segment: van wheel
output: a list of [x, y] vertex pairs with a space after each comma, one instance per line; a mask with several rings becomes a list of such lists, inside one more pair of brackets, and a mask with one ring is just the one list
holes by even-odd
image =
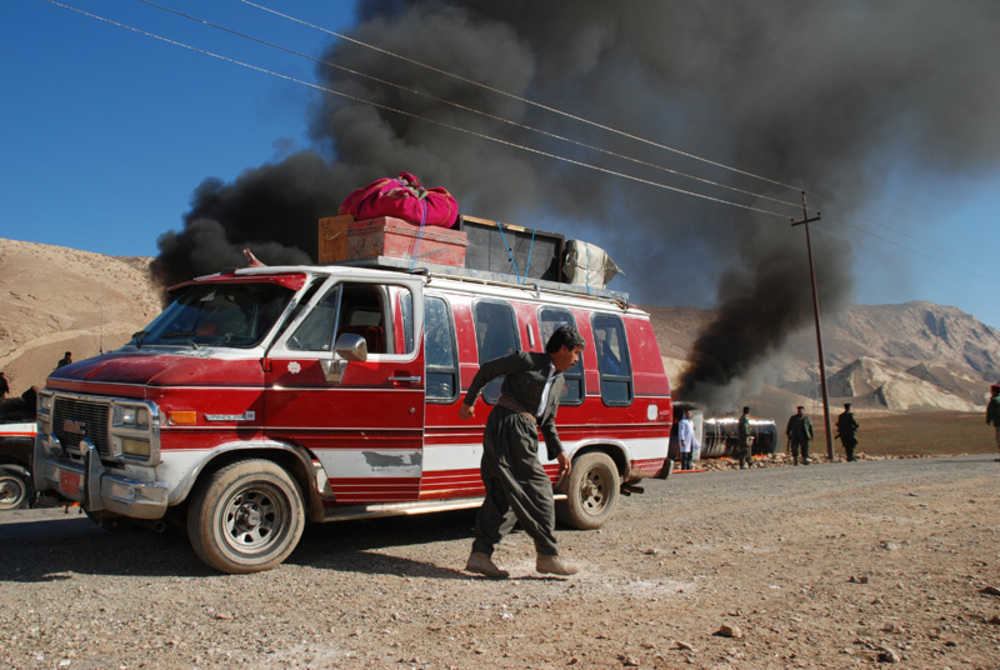
[[28, 477], [9, 468], [0, 467], [0, 511], [12, 510], [25, 508], [29, 506], [31, 491], [28, 481]]
[[562, 523], [580, 529], [588, 530], [602, 527], [612, 515], [617, 505], [620, 493], [620, 482], [618, 470], [610, 456], [601, 452], [592, 452], [583, 455], [574, 461], [567, 485], [567, 500], [558, 502], [556, 509], [557, 516]]
[[188, 536], [195, 551], [202, 560], [219, 571], [235, 574], [250, 573], [271, 569], [285, 560], [295, 548], [303, 532], [305, 520], [303, 496], [297, 484], [288, 472], [272, 461], [257, 459], [235, 462], [213, 473], [199, 488], [191, 501], [187, 517]]

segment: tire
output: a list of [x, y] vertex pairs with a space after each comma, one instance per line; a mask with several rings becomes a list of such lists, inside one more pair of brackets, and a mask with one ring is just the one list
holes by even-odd
[[617, 506], [620, 495], [620, 480], [617, 468], [610, 456], [601, 452], [591, 452], [583, 455], [574, 461], [568, 480], [567, 489], [567, 500], [559, 502], [556, 507], [557, 517], [563, 523], [571, 527], [587, 530], [600, 528], [609, 520]]
[[298, 485], [287, 471], [272, 461], [256, 459], [233, 463], [213, 473], [198, 489], [191, 501], [187, 516], [187, 527], [189, 539], [197, 555], [210, 566], [224, 573], [241, 574], [268, 570], [282, 563], [294, 550], [303, 532], [305, 521], [303, 496]]
[[28, 476], [7, 467], [0, 466], [0, 511], [29, 508], [32, 494]]

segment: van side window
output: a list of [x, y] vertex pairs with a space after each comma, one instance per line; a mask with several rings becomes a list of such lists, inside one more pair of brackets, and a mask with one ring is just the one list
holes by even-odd
[[446, 301], [440, 298], [428, 297], [425, 300], [425, 320], [426, 388], [426, 397], [428, 402], [452, 402], [458, 395], [458, 364], [454, 325]]
[[386, 328], [388, 320], [385, 315], [384, 295], [379, 285], [359, 283], [355, 284], [342, 284], [332, 289], [304, 320], [287, 344], [290, 349], [313, 351], [330, 351], [337, 336], [343, 333], [355, 333], [365, 338], [370, 354], [386, 353], [391, 330]]
[[340, 288], [336, 287], [328, 293], [313, 309], [306, 317], [288, 341], [287, 345], [289, 349], [308, 351], [331, 351], [332, 334], [341, 294]]
[[399, 345], [397, 345], [397, 353], [405, 353], [412, 352], [414, 348], [413, 323], [413, 297], [411, 291], [402, 288], [399, 292], [399, 297], [400, 317], [403, 335], [403, 350], [399, 351]]
[[[564, 325], [576, 327], [576, 323], [572, 314], [569, 310], [547, 307], [542, 307], [539, 313], [539, 325], [543, 349], [556, 329]], [[578, 405], [583, 402], [585, 393], [583, 367], [583, 356], [588, 353], [584, 351], [577, 363], [569, 370], [564, 373], [565, 383], [565, 389], [559, 405]]]
[[[510, 354], [520, 349], [517, 333], [516, 317], [513, 309], [508, 303], [485, 301], [475, 302], [473, 309], [474, 323], [480, 364]], [[502, 378], [498, 378], [487, 384], [482, 393], [483, 400], [491, 404], [495, 403], [499, 397]]]
[[600, 379], [602, 399], [606, 405], [630, 405], [634, 396], [631, 366], [623, 324], [619, 316], [608, 314], [595, 314], [592, 318], [592, 322]]

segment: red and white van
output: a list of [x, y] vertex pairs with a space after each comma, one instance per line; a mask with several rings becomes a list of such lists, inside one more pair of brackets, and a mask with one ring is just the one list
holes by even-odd
[[[346, 265], [243, 268], [192, 280], [171, 289], [173, 304], [120, 350], [58, 369], [40, 393], [33, 471], [37, 491], [52, 490], [79, 502], [93, 520], [111, 523], [124, 517], [158, 527], [170, 522], [185, 524], [194, 550], [210, 565], [226, 573], [252, 572], [277, 566], [295, 549], [305, 523], [478, 506], [483, 492], [479, 473], [482, 433], [488, 410], [466, 422], [458, 419], [459, 402], [481, 362], [520, 349], [543, 352], [548, 335], [562, 323], [576, 326], [588, 342], [579, 366], [567, 373], [567, 388], [556, 422], [574, 466], [568, 481], [557, 482], [557, 462], [544, 462], [557, 487], [561, 521], [580, 528], [599, 528], [612, 514], [621, 493], [629, 494], [640, 479], [659, 475], [666, 459], [672, 418], [670, 389], [648, 315], [611, 291], [597, 297], [565, 284], [492, 281], [458, 269], [450, 272]], [[480, 403], [496, 402], [498, 384], [485, 390]]]

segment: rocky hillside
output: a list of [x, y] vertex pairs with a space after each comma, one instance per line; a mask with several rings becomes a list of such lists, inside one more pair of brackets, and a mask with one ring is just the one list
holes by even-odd
[[[159, 312], [157, 293], [148, 275], [149, 258], [112, 257], [60, 247], [0, 239], [0, 370], [5, 371], [15, 396], [35, 385], [40, 386], [67, 349], [77, 360], [120, 347]], [[823, 324], [829, 393], [834, 402], [853, 401], [860, 410], [917, 410], [982, 411], [990, 383], [1000, 380], [1000, 333], [958, 309], [925, 302], [914, 302], [901, 305], [855, 306], [837, 315], [825, 315]], [[790, 339], [783, 353], [765, 364], [767, 381], [743, 401], [754, 406], [755, 415], [782, 417], [799, 403], [815, 411], [820, 397], [814, 333], [810, 327]], [[698, 333], [713, 317], [712, 311], [686, 307], [646, 307], [652, 316], [669, 376], [676, 384]]]
[[13, 395], [19, 395], [32, 386], [42, 386], [47, 376], [66, 351], [71, 351], [76, 361], [119, 347], [159, 312], [159, 303], [148, 273], [149, 258], [112, 257], [55, 246], [0, 239], [0, 370], [5, 370]]
[[[829, 396], [839, 412], [839, 403], [851, 401], [857, 410], [942, 410], [972, 412], [984, 411], [990, 384], [1000, 380], [1000, 332], [956, 308], [919, 301], [898, 305], [855, 305], [839, 314], [824, 316], [823, 335]], [[790, 338], [783, 352], [763, 365], [770, 368], [770, 384], [744, 401], [761, 415], [783, 416], [800, 403], [817, 412], [821, 399], [814, 330], [810, 327]], [[712, 311], [692, 308], [646, 307], [652, 313], [663, 356], [672, 379], [677, 379], [686, 366], [685, 359], [700, 329], [712, 319]]]

